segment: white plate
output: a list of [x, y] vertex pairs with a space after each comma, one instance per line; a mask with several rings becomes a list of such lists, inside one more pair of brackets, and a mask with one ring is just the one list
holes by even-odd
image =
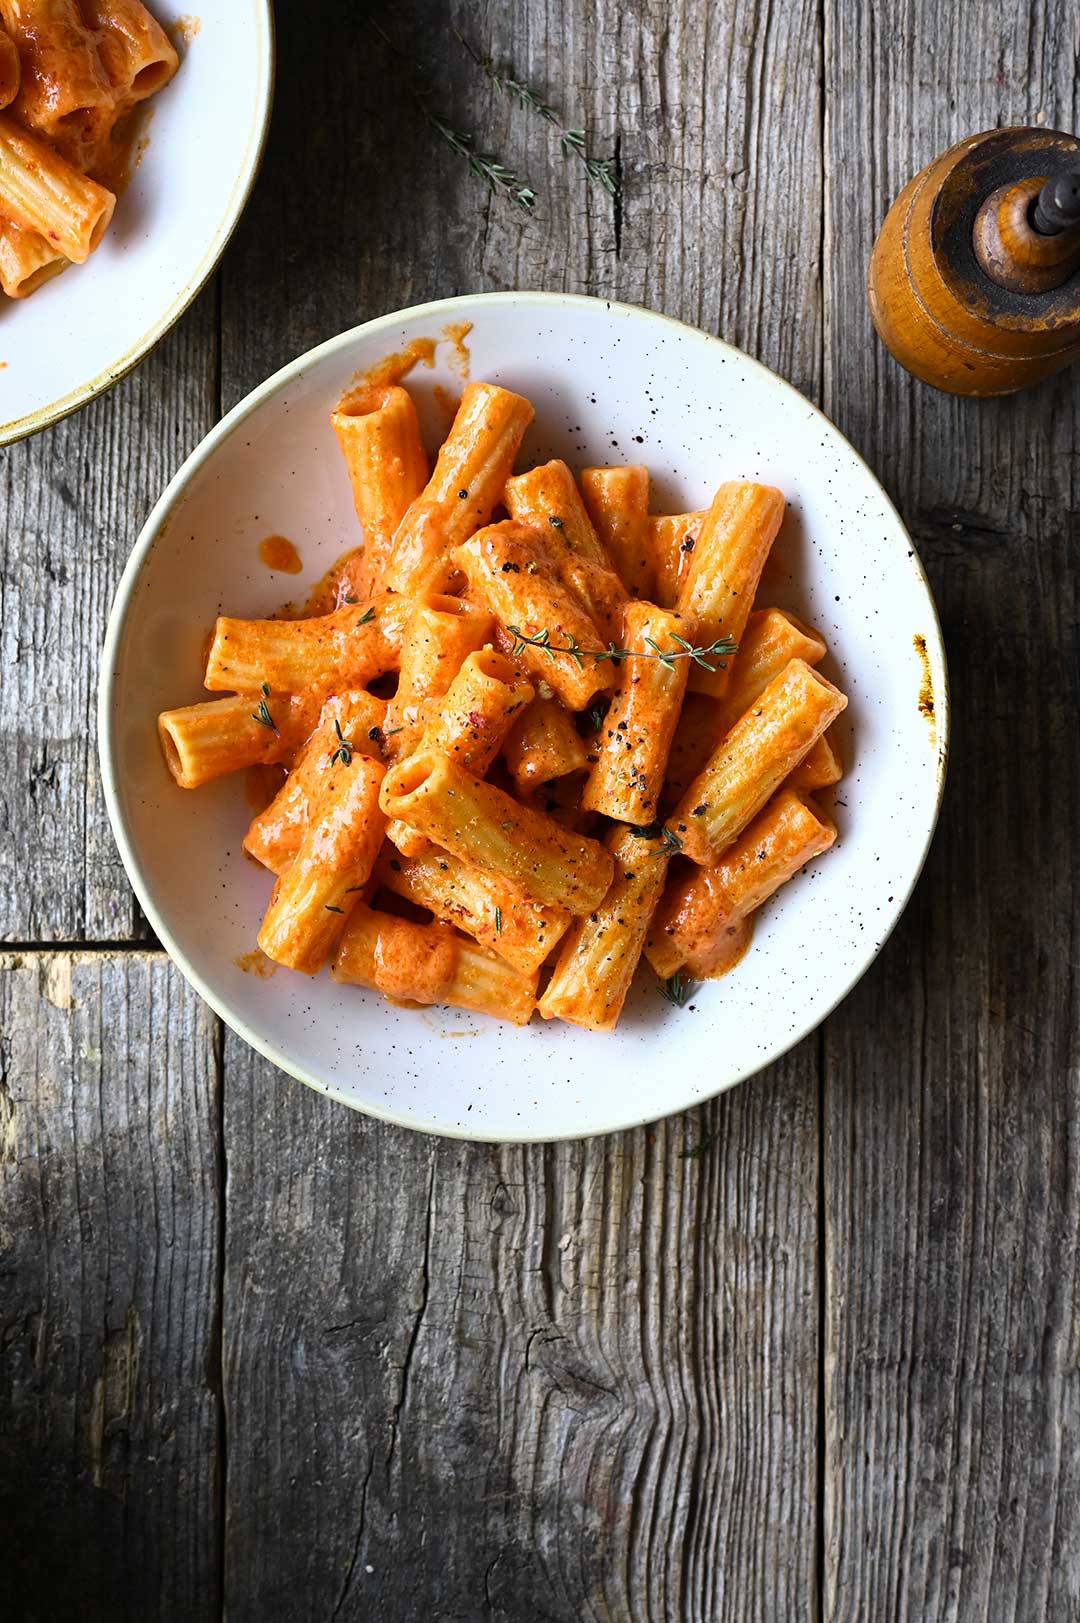
[[[283, 1069], [356, 1108], [426, 1131], [499, 1140], [569, 1138], [624, 1128], [698, 1103], [768, 1064], [814, 1027], [865, 971], [899, 916], [917, 878], [934, 827], [943, 781], [947, 730], [946, 670], [936, 611], [912, 543], [880, 485], [837, 430], [791, 387], [739, 352], [682, 324], [627, 306], [552, 294], [500, 294], [447, 300], [378, 319], [326, 343], [279, 372], [233, 410], [186, 462], [148, 520], [120, 584], [105, 644], [99, 718], [104, 784], [115, 835], [131, 881], [154, 928], [187, 977], [233, 1028]], [[454, 1010], [400, 1011], [370, 993], [280, 971], [264, 982], [235, 963], [253, 945], [271, 882], [239, 853], [249, 813], [241, 783], [228, 778], [191, 793], [176, 788], [160, 757], [154, 720], [161, 709], [199, 700], [203, 642], [217, 612], [260, 616], [303, 592], [357, 536], [347, 480], [328, 414], [352, 374], [416, 338], [469, 319], [472, 375], [522, 391], [538, 408], [519, 465], [561, 454], [574, 465], [641, 459], [654, 473], [657, 510], [702, 506], [720, 480], [742, 475], [776, 483], [791, 505], [768, 570], [764, 600], [792, 608], [822, 630], [832, 650], [823, 669], [850, 695], [841, 735], [848, 773], [835, 799], [840, 841], [763, 911], [751, 950], [732, 974], [699, 990], [684, 1011], [665, 1003], [644, 968], [614, 1036], [534, 1020], [524, 1031]], [[434, 387], [460, 387], [450, 344], [440, 345], [436, 369], [411, 374], [429, 433], [443, 424]], [[271, 575], [258, 559], [258, 542], [272, 532], [287, 535], [303, 555], [304, 576]]]
[[[258, 167], [270, 111], [273, 73], [273, 27], [269, 0], [192, 0], [189, 5], [150, 0], [151, 9], [181, 50], [181, 66], [171, 83], [151, 101], [145, 148], [101, 246], [85, 265], [70, 268], [24, 301], [2, 300], [0, 321], [0, 445], [34, 433], [108, 389], [140, 361], [188, 307], [216, 265], [245, 204]], [[178, 22], [189, 42], [177, 36]]]

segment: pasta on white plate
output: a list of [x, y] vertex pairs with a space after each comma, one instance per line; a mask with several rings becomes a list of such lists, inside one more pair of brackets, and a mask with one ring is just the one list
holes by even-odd
[[443, 1002], [525, 1025], [534, 1013], [603, 1033], [615, 1029], [640, 960], [648, 960], [671, 1002], [685, 1001], [690, 981], [726, 973], [748, 947], [755, 913], [791, 876], [835, 842], [835, 825], [814, 797], [843, 776], [832, 727], [847, 699], [817, 668], [827, 651], [821, 636], [783, 609], [754, 599], [785, 509], [780, 490], [743, 480], [722, 482], [706, 510], [652, 515], [646, 467], [584, 469], [580, 480], [559, 460], [513, 472], [533, 408], [526, 399], [495, 383], [469, 383], [445, 442], [430, 461], [408, 389], [386, 380], [354, 388], [331, 415], [364, 534], [313, 596], [311, 613], [262, 620], [220, 616], [209, 639], [204, 686], [222, 697], [162, 713], [158, 724], [166, 764], [182, 789], [246, 767], [278, 773], [276, 791], [251, 822], [243, 848], [274, 879], [258, 944], [273, 961], [308, 975], [327, 967], [341, 984], [365, 986], [406, 1007]]
[[140, 0], [0, 0], [0, 187], [0, 286], [7, 297], [23, 299], [70, 265], [84, 263], [104, 238], [129, 170], [136, 133], [134, 111], [173, 78], [179, 58], [167, 35]]

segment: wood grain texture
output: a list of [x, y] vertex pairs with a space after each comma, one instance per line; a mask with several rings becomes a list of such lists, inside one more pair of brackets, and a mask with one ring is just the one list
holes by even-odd
[[909, 175], [956, 138], [1001, 123], [1040, 123], [1075, 130], [1076, 11], [1051, 4], [936, 8], [911, 0], [885, 14], [830, 1], [827, 7], [826, 405], [892, 487], [936, 586], [952, 668], [954, 748], [942, 822], [916, 901], [875, 968], [829, 1023], [826, 1050], [826, 1385], [825, 1618], [845, 1620], [1075, 1619], [1080, 1613], [1080, 1324], [1076, 1244], [1080, 1218], [1076, 809], [1080, 783], [1076, 722], [1077, 377], [1071, 373], [1011, 400], [974, 402], [937, 395], [905, 375], [873, 338], [861, 286], [866, 252], [889, 202]]
[[[226, 1603], [233, 1621], [268, 1616], [538, 1620], [794, 1619], [813, 1615], [816, 1455], [816, 1092], [802, 1085], [809, 1056], [797, 1054], [751, 1086], [700, 1113], [616, 1138], [552, 1147], [491, 1147], [436, 1141], [366, 1121], [287, 1081], [230, 1038], [226, 1038], [228, 1182], [225, 1353], [229, 1443]], [[715, 1142], [690, 1157], [704, 1129]]]
[[214, 1020], [162, 954], [27, 954], [0, 957], [0, 1516], [4, 1529], [0, 1577], [0, 1614], [16, 1623], [164, 1618], [205, 1619], [219, 1616], [219, 1376], [218, 1031]]
[[[118, 570], [154, 496], [218, 412], [310, 344], [387, 309], [462, 291], [539, 286], [637, 300], [733, 339], [820, 400], [883, 476], [917, 537], [937, 590], [952, 662], [956, 744], [943, 824], [915, 902], [876, 967], [824, 1031], [754, 1083], [686, 1118], [613, 1139], [539, 1149], [437, 1143], [360, 1119], [276, 1073], [215, 1024], [156, 954], [32, 955], [6, 961], [0, 987], [0, 1482], [7, 1493], [0, 1612], [21, 1617], [255, 1617], [653, 1623], [1071, 1620], [1080, 1615], [1080, 1343], [1077, 1265], [1080, 1189], [1075, 810], [1080, 792], [1076, 715], [1077, 381], [1067, 376], [1011, 401], [959, 402], [913, 383], [875, 341], [864, 298], [865, 266], [876, 228], [905, 180], [952, 140], [1003, 121], [1077, 127], [1075, 10], [1056, 0], [927, 5], [552, 0], [402, 5], [379, 12], [408, 66], [338, 0], [278, 9], [280, 70], [273, 130], [261, 177], [219, 279], [165, 346], [107, 399], [4, 457], [0, 763], [0, 935], [9, 940], [132, 940], [142, 930], [100, 808], [92, 746], [97, 651]], [[534, 115], [498, 95], [452, 37], [449, 21], [550, 99], [622, 176], [617, 208]], [[430, 130], [406, 93], [412, 76], [436, 86], [435, 105], [538, 188], [531, 217], [492, 197]]]
[[218, 416], [216, 290], [211, 285], [157, 350], [112, 392], [61, 423], [0, 453], [0, 817], [0, 844], [11, 859], [0, 863], [0, 940], [11, 942], [121, 941], [148, 934], [114, 847], [101, 792], [96, 749], [96, 693], [99, 655], [115, 587], [141, 525], [166, 482]]

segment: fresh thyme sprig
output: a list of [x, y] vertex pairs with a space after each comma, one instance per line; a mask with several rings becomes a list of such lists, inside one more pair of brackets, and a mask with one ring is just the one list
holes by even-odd
[[[410, 79], [409, 89], [413, 99], [425, 119], [454, 152], [465, 159], [472, 173], [486, 181], [492, 192], [503, 195], [516, 205], [528, 211], [534, 207], [536, 192], [520, 179], [493, 154], [477, 150], [474, 136], [458, 128], [431, 107], [432, 90], [415, 79]], [[411, 61], [373, 18], [368, 18], [369, 24], [392, 53], [407, 64]]]
[[336, 734], [339, 741], [337, 746], [330, 758], [329, 765], [334, 766], [340, 758], [342, 766], [350, 766], [354, 747], [350, 740], [346, 738], [342, 732], [339, 720], [335, 719], [334, 725]]
[[695, 987], [694, 983], [688, 980], [680, 969], [665, 980], [658, 981], [658, 987], [662, 996], [669, 1002], [678, 1007], [684, 1007], [693, 994]]
[[565, 644], [552, 643], [550, 629], [546, 627], [536, 634], [528, 634], [516, 625], [508, 624], [506, 630], [515, 638], [510, 657], [515, 659], [528, 647], [538, 648], [552, 658], [561, 653], [571, 657], [579, 669], [583, 669], [583, 658], [588, 657], [600, 662], [609, 661], [618, 664], [629, 659], [657, 659], [668, 669], [673, 669], [677, 660], [690, 659], [710, 672], [724, 667], [724, 661], [737, 652], [737, 643], [729, 636], [717, 638], [712, 644], [696, 646], [675, 633], [670, 634], [677, 647], [664, 650], [651, 638], [645, 638], [651, 651], [646, 653], [618, 647], [612, 642], [603, 650], [583, 648], [571, 632]]
[[268, 684], [264, 682], [261, 686], [262, 697], [256, 711], [251, 713], [253, 719], [277, 734], [279, 730], [271, 715], [266, 702], [271, 690]]
[[375, 617], [376, 612], [374, 606], [370, 606], [361, 617], [357, 620], [356, 625], [357, 628], [361, 627], [366, 624], [371, 622]]
[[466, 159], [471, 172], [486, 181], [492, 192], [504, 194], [511, 202], [527, 211], [531, 211], [536, 201], [536, 192], [493, 154], [477, 150], [474, 137], [451, 124], [437, 113], [427, 104], [424, 93], [416, 92], [414, 98], [427, 121], [453, 151]]
[[614, 165], [611, 160], [592, 157], [587, 152], [585, 130], [568, 128], [556, 110], [531, 87], [508, 73], [497, 70], [491, 56], [477, 50], [456, 27], [452, 30], [464, 49], [500, 92], [505, 92], [522, 107], [538, 115], [556, 130], [563, 156], [575, 156], [583, 162], [589, 179], [600, 186], [612, 199], [618, 196], [619, 187]]
[[636, 837], [651, 840], [659, 838], [662, 842], [658, 850], [653, 855], [675, 854], [683, 849], [684, 842], [678, 834], [666, 825], [655, 822], [649, 825], [631, 827], [630, 832]]

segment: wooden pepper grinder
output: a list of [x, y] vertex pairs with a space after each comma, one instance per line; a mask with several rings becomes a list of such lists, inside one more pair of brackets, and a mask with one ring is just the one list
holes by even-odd
[[892, 206], [876, 241], [869, 267], [868, 296], [877, 332], [895, 357], [919, 379], [955, 394], [986, 396], [1018, 391], [1080, 358], [1080, 138], [1061, 132], [1016, 126], [976, 135], [948, 149], [909, 182]]

